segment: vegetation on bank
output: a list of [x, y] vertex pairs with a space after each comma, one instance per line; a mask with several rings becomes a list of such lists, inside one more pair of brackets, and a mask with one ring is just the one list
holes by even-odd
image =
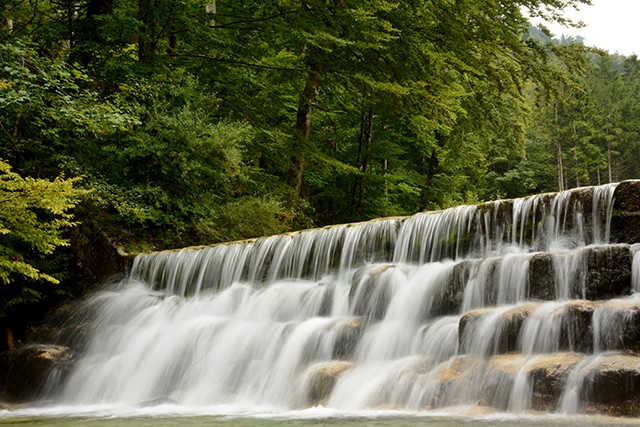
[[[35, 301], [78, 288], [69, 283], [70, 251], [52, 251], [67, 242], [62, 232], [77, 221], [89, 235], [105, 235], [112, 244], [134, 251], [216, 243], [326, 224], [347, 222], [605, 182], [640, 176], [640, 82], [638, 60], [583, 47], [579, 40], [556, 40], [529, 25], [528, 15], [562, 21], [561, 11], [564, 6], [586, 4], [588, 0], [535, 0], [430, 2], [417, 0], [275, 0], [271, 1], [179, 0], [9, 0], [0, 3], [0, 185], [0, 197], [21, 199], [0, 215], [0, 279], [0, 316], [5, 324]], [[33, 226], [20, 241], [12, 217], [19, 218], [21, 208]], [[48, 188], [37, 203], [29, 204], [27, 186], [36, 184]], [[14, 192], [6, 182], [25, 182], [25, 192]], [[41, 229], [50, 241], [32, 241]], [[81, 196], [74, 220], [68, 215]]]

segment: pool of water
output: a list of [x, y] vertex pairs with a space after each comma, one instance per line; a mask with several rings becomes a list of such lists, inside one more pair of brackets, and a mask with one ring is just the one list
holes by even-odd
[[301, 411], [284, 412], [222, 407], [198, 408], [188, 408], [169, 405], [161, 405], [147, 408], [105, 407], [47, 407], [0, 410], [0, 425], [27, 427], [35, 426], [96, 427], [118, 426], [155, 427], [173, 426], [202, 427], [301, 427], [305, 426], [320, 427], [381, 427], [385, 426], [404, 427], [458, 427], [462, 426], [485, 427], [515, 426], [520, 427], [543, 427], [640, 426], [640, 419], [632, 418], [617, 418], [600, 416], [532, 414], [522, 415], [495, 413], [488, 413], [482, 408], [467, 407], [450, 409], [445, 412], [436, 412], [364, 411], [345, 413], [322, 408], [313, 408]]

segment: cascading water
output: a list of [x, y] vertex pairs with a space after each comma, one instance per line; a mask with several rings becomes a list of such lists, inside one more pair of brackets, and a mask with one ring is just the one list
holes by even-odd
[[[419, 410], [465, 405], [483, 405], [516, 413], [533, 409], [566, 412], [579, 410], [586, 380], [602, 374], [588, 368], [609, 357], [635, 358], [640, 307], [637, 297], [623, 297], [640, 290], [640, 251], [637, 246], [609, 244], [616, 184], [510, 200], [356, 224], [335, 226], [236, 243], [139, 255], [135, 260], [129, 277], [115, 289], [98, 294], [91, 302], [94, 312], [92, 336], [57, 400], [71, 404], [170, 402], [180, 405], [250, 405], [283, 410], [323, 405], [346, 410], [385, 407]], [[612, 296], [603, 284], [605, 274], [592, 262], [628, 259], [628, 276], [612, 272], [622, 283]]]

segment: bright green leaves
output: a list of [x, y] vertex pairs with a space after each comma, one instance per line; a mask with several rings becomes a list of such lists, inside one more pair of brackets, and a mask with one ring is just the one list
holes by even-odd
[[39, 271], [26, 260], [25, 254], [40, 255], [50, 255], [57, 247], [67, 245], [68, 241], [64, 238], [63, 231], [74, 225], [71, 211], [79, 200], [86, 194], [86, 190], [75, 188], [79, 179], [66, 179], [59, 177], [51, 181], [42, 179], [24, 178], [12, 171], [9, 165], [0, 159], [0, 282], [7, 284], [19, 279], [44, 280], [54, 283], [58, 282], [55, 278]]

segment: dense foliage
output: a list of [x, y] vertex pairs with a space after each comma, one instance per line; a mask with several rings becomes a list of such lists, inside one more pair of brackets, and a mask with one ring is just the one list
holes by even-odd
[[59, 176], [82, 177], [82, 186], [91, 190], [81, 205], [77, 218], [129, 251], [164, 248], [248, 238], [317, 225], [404, 214], [459, 204], [638, 177], [639, 172], [640, 84], [638, 60], [585, 48], [578, 39], [557, 41], [529, 25], [529, 15], [563, 22], [562, 8], [586, 3], [590, 0], [457, 0], [436, 2], [417, 0], [40, 0], [0, 1], [0, 154], [20, 176], [52, 180]]
[[[70, 211], [86, 192], [73, 186], [76, 179], [66, 179], [59, 177], [52, 181], [42, 179], [24, 178], [12, 171], [10, 166], [0, 158], [0, 320], [6, 318], [14, 310], [27, 304], [39, 301], [43, 295], [41, 290], [42, 282], [58, 284], [60, 280], [38, 269], [42, 255], [51, 255], [57, 247], [68, 245], [68, 240], [64, 238], [63, 231], [74, 225]], [[7, 328], [10, 349], [13, 345], [11, 334]]]

